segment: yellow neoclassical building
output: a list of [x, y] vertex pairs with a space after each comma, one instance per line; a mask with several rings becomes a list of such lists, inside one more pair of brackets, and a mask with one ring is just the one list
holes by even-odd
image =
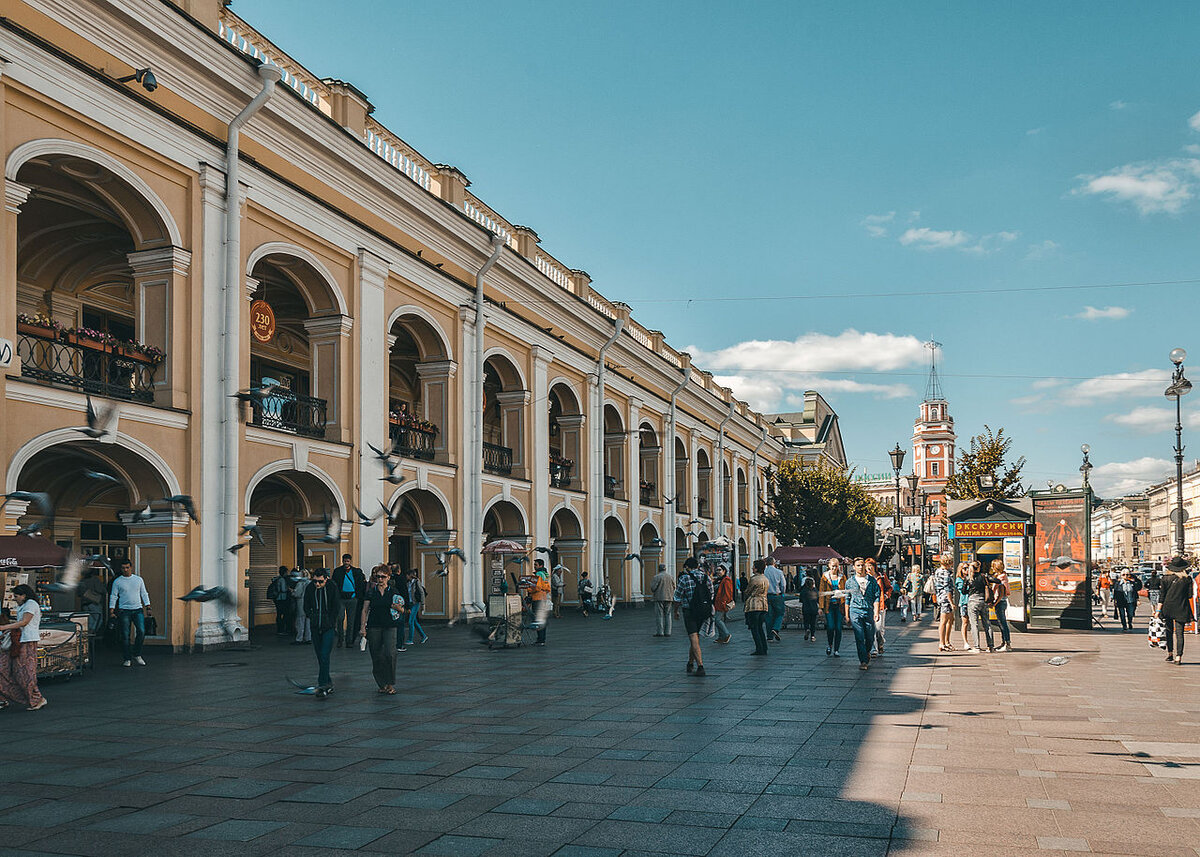
[[[4, 371], [0, 450], [5, 490], [49, 491], [58, 511], [49, 538], [80, 551], [132, 556], [158, 609], [160, 642], [184, 649], [222, 638], [216, 609], [176, 600], [198, 584], [235, 591], [242, 629], [266, 618], [265, 586], [279, 565], [331, 565], [346, 551], [364, 568], [386, 559], [422, 570], [431, 619], [478, 615], [487, 599], [481, 545], [500, 536], [545, 549], [568, 569], [567, 599], [581, 570], [609, 582], [619, 602], [639, 603], [659, 562], [677, 566], [698, 544], [725, 535], [735, 547], [738, 567], [775, 547], [756, 523], [766, 469], [787, 454], [769, 422], [597, 290], [584, 271], [570, 268], [542, 249], [534, 229], [512, 224], [471, 193], [461, 171], [422, 156], [373, 119], [368, 99], [350, 82], [317, 78], [218, 0], [11, 0], [0, 23], [0, 91], [4, 186], [0, 337], [15, 344], [15, 359]], [[82, 434], [88, 397], [112, 429], [97, 440]], [[3, 510], [5, 532], [18, 530], [37, 510], [13, 500]], [[397, 449], [400, 461], [390, 482], [370, 446]], [[194, 496], [199, 523], [162, 499], [178, 493]], [[256, 525], [263, 539], [232, 553], [247, 525]], [[356, 510], [386, 518], [358, 526]], [[248, 402], [232, 395], [254, 388], [264, 390]]]

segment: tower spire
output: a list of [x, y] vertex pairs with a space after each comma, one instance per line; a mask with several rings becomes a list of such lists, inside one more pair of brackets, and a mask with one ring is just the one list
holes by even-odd
[[923, 344], [930, 352], [930, 368], [924, 398], [925, 402], [945, 400], [937, 368], [937, 356], [942, 344], [931, 340]]

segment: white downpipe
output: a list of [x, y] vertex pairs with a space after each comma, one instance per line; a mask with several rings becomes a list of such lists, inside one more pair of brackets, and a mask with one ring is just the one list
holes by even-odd
[[674, 576], [677, 566], [677, 548], [675, 535], [678, 494], [678, 488], [676, 480], [676, 462], [677, 398], [689, 383], [691, 372], [691, 365], [684, 367], [682, 380], [670, 395], [668, 421], [669, 460], [667, 466], [667, 512], [665, 516], [664, 535], [664, 551], [665, 563], [669, 572]]
[[[483, 592], [479, 593], [479, 601], [470, 600], [468, 593], [474, 589], [474, 584], [468, 588], [467, 579], [473, 579], [481, 588], [483, 584], [482, 565], [482, 533], [483, 511], [482, 490], [484, 363], [484, 335], [486, 320], [483, 279], [502, 254], [505, 242], [502, 236], [493, 233], [491, 240], [492, 253], [475, 275], [472, 398], [472, 443], [469, 455], [470, 490], [468, 523], [469, 529], [464, 540], [464, 547], [467, 557], [462, 564], [464, 579], [461, 584], [464, 595], [463, 614], [469, 614], [474, 611], [483, 612]], [[480, 569], [474, 569], [473, 563], [480, 563]]]
[[[239, 494], [240, 402], [234, 397], [239, 389], [239, 379], [244, 279], [241, 275], [240, 240], [239, 136], [241, 127], [268, 101], [283, 72], [277, 65], [265, 63], [256, 69], [263, 87], [228, 125], [225, 162], [226, 172], [225, 203], [225, 271], [223, 295], [224, 323], [221, 334], [223, 347], [222, 384], [223, 495], [221, 528], [225, 545], [237, 544], [241, 524]], [[239, 576], [238, 555], [222, 550], [222, 582], [235, 604], [230, 611], [237, 621], [237, 603], [243, 590]]]
[[761, 510], [758, 504], [758, 486], [756, 481], [758, 473], [758, 458], [759, 452], [768, 441], [768, 432], [765, 426], [762, 430], [762, 436], [752, 453], [751, 474], [751, 493], [752, 497], [751, 506], [752, 523], [751, 528], [752, 544], [751, 559], [759, 559], [759, 526], [758, 522]]
[[[725, 463], [724, 454], [725, 428], [733, 418], [735, 406], [734, 402], [730, 400], [728, 413], [719, 425], [718, 432], [717, 461], [715, 481], [717, 485], [715, 501], [714, 529], [717, 537], [725, 537], [724, 526]], [[733, 546], [731, 553], [731, 559], [735, 566], [737, 561], [736, 550], [736, 540], [730, 539]], [[735, 570], [731, 569], [731, 573]]]
[[596, 395], [592, 431], [593, 442], [592, 477], [589, 495], [593, 500], [591, 536], [588, 543], [592, 558], [592, 578], [598, 588], [605, 580], [605, 571], [603, 559], [603, 536], [605, 473], [604, 463], [606, 452], [604, 433], [604, 406], [606, 375], [605, 353], [618, 339], [625, 324], [623, 318], [615, 318], [613, 335], [598, 349]]

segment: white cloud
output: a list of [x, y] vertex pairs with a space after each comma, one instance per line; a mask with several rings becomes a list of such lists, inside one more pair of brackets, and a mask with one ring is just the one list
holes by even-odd
[[[1175, 417], [1175, 408], [1143, 406], [1139, 406], [1124, 412], [1110, 414], [1104, 417], [1104, 421], [1116, 424], [1144, 434], [1167, 433], [1173, 429]], [[1200, 426], [1200, 413], [1184, 413], [1183, 420], [1185, 426], [1192, 428]]]
[[808, 389], [841, 393], [869, 394], [884, 398], [896, 398], [913, 394], [905, 383], [878, 383], [857, 380], [852, 377], [830, 377], [828, 373], [851, 376], [856, 372], [884, 372], [924, 365], [928, 354], [919, 338], [886, 333], [882, 334], [849, 329], [837, 335], [810, 333], [793, 340], [751, 340], [713, 351], [691, 346], [684, 350], [692, 354], [695, 365], [714, 372], [717, 382], [734, 390], [735, 394], [759, 410], [773, 411], [783, 406], [795, 406], [800, 399], [792, 398]]
[[1088, 305], [1081, 312], [1068, 317], [1087, 321], [1108, 320], [1120, 320], [1126, 318], [1131, 314], [1132, 310], [1123, 307], [1115, 306], [1110, 306], [1102, 308], [1098, 308]]
[[1200, 112], [1198, 112], [1191, 116], [1188, 123], [1190, 128], [1196, 131], [1200, 131]]
[[1145, 457], [1125, 462], [1110, 462], [1095, 467], [1091, 473], [1090, 480], [1097, 493], [1103, 496], [1119, 496], [1137, 491], [1163, 479], [1171, 473], [1174, 467], [1173, 462], [1166, 459]]
[[1019, 233], [1014, 231], [1002, 231], [987, 234], [977, 238], [970, 233], [960, 230], [937, 230], [926, 227], [908, 228], [900, 237], [899, 241], [902, 245], [911, 246], [924, 250], [957, 249], [965, 252], [981, 254], [991, 253], [1014, 241], [1019, 237]]
[[1030, 129], [1025, 132], [1027, 136], [1036, 136], [1040, 134], [1045, 130], [1044, 127], [1039, 127]]
[[1058, 243], [1052, 240], [1045, 240], [1036, 244], [1030, 245], [1025, 257], [1026, 261], [1038, 261], [1053, 257], [1060, 247]]
[[1068, 405], [1089, 405], [1101, 400], [1121, 398], [1128, 399], [1149, 396], [1160, 396], [1170, 379], [1170, 371], [1163, 369], [1149, 369], [1136, 372], [1128, 372], [1103, 375], [1081, 381], [1062, 393], [1062, 403]]
[[1129, 105], [1128, 103], [1122, 100], [1115, 100], [1109, 103], [1109, 108], [1112, 110], [1117, 111], [1126, 109]]
[[1200, 174], [1200, 158], [1172, 158], [1155, 161], [1123, 165], [1103, 174], [1078, 176], [1084, 183], [1071, 192], [1076, 195], [1102, 195], [1114, 201], [1132, 204], [1143, 215], [1157, 213], [1179, 213], [1193, 197]]
[[863, 219], [862, 224], [865, 228], [871, 237], [879, 238], [888, 236], [888, 225], [895, 219], [896, 211], [889, 211], [888, 213], [880, 215], [868, 215]]

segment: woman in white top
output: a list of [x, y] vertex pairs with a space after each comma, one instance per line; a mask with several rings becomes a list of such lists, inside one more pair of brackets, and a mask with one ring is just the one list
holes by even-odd
[[9, 647], [0, 651], [0, 707], [6, 707], [13, 702], [27, 705], [27, 710], [34, 711], [44, 707], [48, 702], [40, 693], [37, 683], [37, 650], [40, 639], [40, 625], [41, 611], [34, 589], [25, 583], [13, 588], [13, 595], [18, 605], [16, 621], [5, 625], [0, 625], [0, 634], [9, 635], [12, 642]]

